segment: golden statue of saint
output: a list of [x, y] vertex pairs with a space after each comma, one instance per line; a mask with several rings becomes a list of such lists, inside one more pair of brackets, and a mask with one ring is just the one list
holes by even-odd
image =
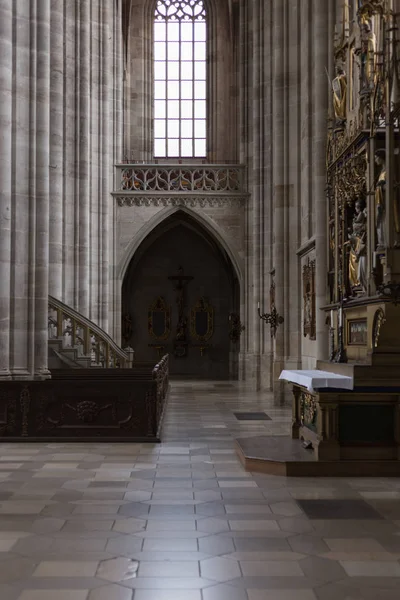
[[342, 67], [337, 67], [336, 73], [336, 77], [332, 80], [333, 100], [333, 106], [336, 119], [337, 123], [341, 124], [345, 122], [347, 117], [347, 109], [346, 105], [347, 99], [347, 81], [345, 72]]
[[366, 259], [366, 235], [367, 219], [366, 210], [363, 206], [361, 201], [357, 200], [355, 204], [355, 214], [353, 220], [353, 226], [349, 238], [350, 249], [349, 256], [349, 281], [351, 288], [357, 288], [363, 292], [367, 292]]
[[385, 201], [386, 181], [386, 153], [384, 149], [380, 149], [375, 152], [375, 162], [380, 168], [379, 174], [375, 188], [375, 211], [377, 243], [377, 250], [382, 250], [386, 247], [385, 240], [385, 221], [386, 205]]
[[370, 91], [374, 88], [377, 76], [376, 59], [376, 37], [372, 30], [371, 20], [367, 19], [363, 19], [361, 23], [361, 81], [362, 91], [366, 92]]

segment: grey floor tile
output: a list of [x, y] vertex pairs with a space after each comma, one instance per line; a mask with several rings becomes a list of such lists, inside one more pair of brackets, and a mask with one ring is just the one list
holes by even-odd
[[285, 539], [261, 538], [246, 537], [240, 538], [234, 537], [234, 543], [237, 551], [244, 552], [252, 552], [275, 551], [290, 551], [290, 547], [288, 541]]
[[305, 513], [310, 519], [322, 519], [326, 520], [333, 519], [365, 520], [370, 519], [378, 520], [383, 518], [373, 507], [363, 500], [340, 499], [308, 500], [297, 499], [297, 502]]
[[203, 600], [248, 600], [248, 596], [246, 591], [235, 587], [224, 584], [219, 584], [215, 586], [212, 586], [203, 590]]
[[[284, 433], [290, 429], [290, 411], [273, 405], [272, 395], [244, 392], [238, 383], [216, 387], [210, 382], [174, 382], [162, 435], [163, 444], [2, 444], [0, 462], [0, 600], [18, 600], [22, 591], [26, 600], [242, 600], [397, 600], [400, 587], [400, 510], [398, 506], [400, 487], [394, 479], [285, 478], [245, 473], [235, 453], [233, 438]], [[55, 576], [39, 570], [50, 563], [98, 566], [97, 575], [66, 577], [62, 567]], [[233, 412], [265, 412], [272, 421], [238, 421]], [[127, 567], [139, 563], [139, 570], [128, 574]], [[190, 393], [197, 401], [187, 401]]]

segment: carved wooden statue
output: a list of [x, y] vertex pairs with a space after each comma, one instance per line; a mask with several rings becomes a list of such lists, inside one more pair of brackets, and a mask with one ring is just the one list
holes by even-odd
[[355, 215], [353, 219], [352, 229], [349, 235], [350, 248], [349, 257], [349, 282], [353, 291], [361, 291], [363, 294], [367, 292], [366, 252], [367, 215], [366, 211], [361, 200], [357, 200], [355, 204]]
[[345, 72], [342, 67], [338, 66], [336, 71], [337, 75], [332, 81], [333, 99], [333, 106], [336, 119], [336, 124], [339, 125], [343, 124], [346, 120], [347, 116], [347, 109], [346, 105], [347, 99], [347, 81]]
[[386, 209], [385, 200], [386, 178], [386, 153], [384, 149], [380, 149], [375, 152], [375, 162], [380, 168], [379, 174], [375, 188], [376, 231], [377, 239], [377, 251], [384, 250], [386, 246], [385, 241], [385, 219]]

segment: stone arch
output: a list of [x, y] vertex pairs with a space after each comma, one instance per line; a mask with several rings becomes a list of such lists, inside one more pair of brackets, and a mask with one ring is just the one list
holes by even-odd
[[204, 228], [226, 253], [230, 260], [235, 273], [239, 282], [240, 287], [242, 290], [243, 276], [243, 267], [242, 262], [235, 249], [232, 248], [225, 238], [223, 230], [207, 215], [203, 213], [201, 215], [187, 207], [179, 206], [177, 207], [168, 207], [163, 209], [146, 222], [136, 234], [125, 251], [123, 256], [119, 263], [117, 271], [117, 276], [118, 280], [123, 281], [129, 265], [137, 250], [153, 230], [163, 223], [166, 219], [176, 213], [181, 212], [188, 214], [200, 227]]

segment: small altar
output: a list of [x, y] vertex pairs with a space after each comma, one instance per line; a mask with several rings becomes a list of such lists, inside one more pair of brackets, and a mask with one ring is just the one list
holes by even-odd
[[280, 377], [291, 385], [293, 394], [291, 436], [262, 436], [237, 441], [238, 454], [247, 470], [289, 476], [400, 476], [400, 368], [389, 368], [382, 365], [338, 363], [319, 361], [316, 370], [283, 370]]

